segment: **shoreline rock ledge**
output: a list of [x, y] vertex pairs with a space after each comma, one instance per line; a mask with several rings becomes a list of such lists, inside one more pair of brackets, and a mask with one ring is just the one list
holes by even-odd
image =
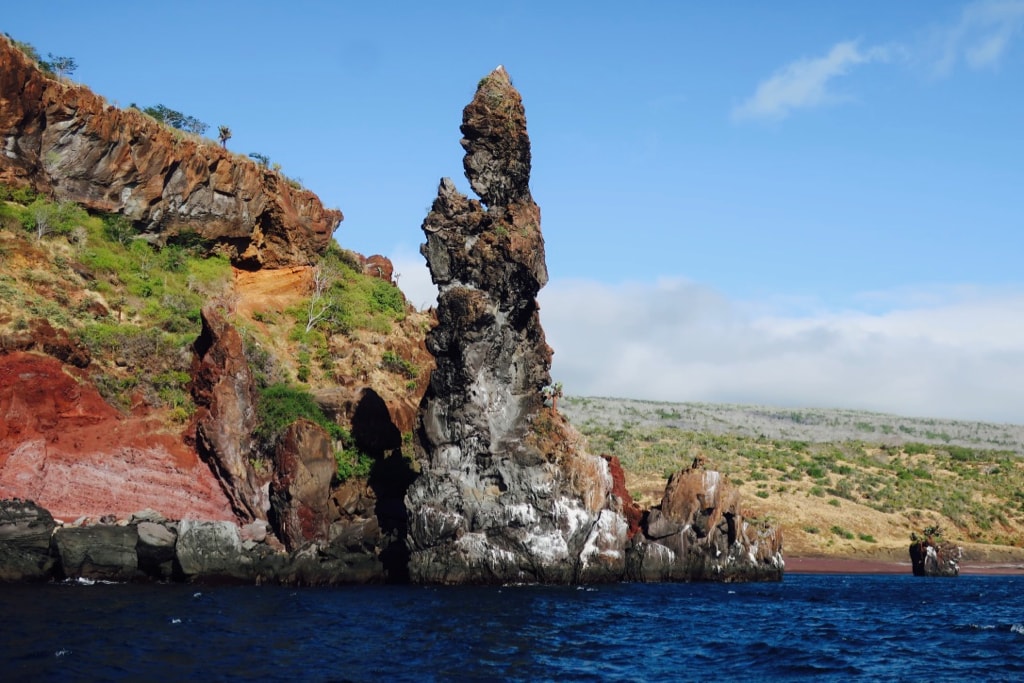
[[541, 326], [536, 295], [548, 279], [539, 210], [530, 193], [531, 152], [522, 100], [501, 66], [479, 82], [474, 98], [463, 111], [464, 172], [479, 200], [465, 196], [445, 177], [422, 227], [427, 241], [421, 248], [438, 289], [437, 326], [428, 334], [427, 346], [437, 362], [421, 406], [415, 437], [421, 473], [407, 492], [409, 577], [413, 583], [579, 583], [636, 580], [779, 580], [782, 576], [781, 532], [745, 523], [738, 507], [738, 498], [714, 472], [682, 473], [656, 514], [643, 514], [627, 493], [618, 461], [585, 453], [582, 438], [544, 397], [551, 392], [551, 352]]

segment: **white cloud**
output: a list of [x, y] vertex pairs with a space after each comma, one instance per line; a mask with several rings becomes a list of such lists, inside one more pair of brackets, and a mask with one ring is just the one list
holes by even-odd
[[765, 119], [783, 119], [796, 109], [816, 107], [848, 99], [828, 89], [830, 81], [847, 73], [852, 67], [869, 62], [888, 60], [890, 52], [889, 48], [877, 47], [861, 50], [855, 40], [836, 43], [824, 57], [798, 60], [787, 65], [759, 84], [754, 94], [745, 102], [733, 109], [732, 116], [734, 120]]
[[398, 284], [408, 300], [417, 308], [422, 310], [436, 305], [437, 288], [433, 283], [424, 257], [416, 250], [404, 245], [399, 245], [393, 251], [389, 257], [392, 262]]
[[911, 300], [932, 299], [928, 306], [914, 303], [879, 314], [851, 311], [802, 316], [761, 314], [756, 308], [735, 303], [700, 285], [679, 281], [611, 286], [589, 281], [554, 281], [541, 292], [542, 322], [555, 353], [553, 375], [565, 384], [567, 393], [659, 400], [747, 403], [782, 406], [854, 408], [917, 416], [1024, 423], [1024, 291], [977, 291], [967, 294], [943, 293], [941, 304], [932, 296], [915, 297]]
[[940, 75], [946, 74], [961, 60], [973, 69], [996, 68], [1015, 37], [1024, 27], [1024, 0], [981, 0], [965, 7], [958, 22], [953, 26], [940, 29], [935, 34], [939, 54], [934, 60], [934, 71]]

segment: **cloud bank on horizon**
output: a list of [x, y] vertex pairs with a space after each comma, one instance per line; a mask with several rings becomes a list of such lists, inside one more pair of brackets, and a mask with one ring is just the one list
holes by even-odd
[[[911, 416], [1020, 423], [1024, 398], [1024, 289], [930, 288], [913, 291], [864, 293], [864, 300], [886, 299], [886, 312], [818, 310], [802, 314], [780, 312], [768, 302], [735, 302], [706, 286], [678, 279], [608, 285], [594, 280], [554, 279], [540, 292], [541, 320], [549, 343], [555, 351], [552, 375], [564, 384], [568, 394], [667, 401], [754, 404], [782, 407], [858, 409]], [[408, 252], [396, 260], [396, 272], [413, 273], [399, 282], [409, 298], [420, 307], [433, 302], [436, 289]]]

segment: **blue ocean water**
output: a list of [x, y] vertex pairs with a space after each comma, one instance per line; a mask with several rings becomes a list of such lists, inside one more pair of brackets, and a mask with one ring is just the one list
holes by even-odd
[[379, 586], [342, 588], [204, 587], [180, 585], [0, 585], [0, 679], [5, 681], [182, 680], [423, 681], [472, 680], [572, 681], [891, 680], [1024, 680], [1024, 578], [976, 576], [940, 580], [888, 575], [787, 575], [783, 582], [768, 584], [635, 584], [582, 587], [517, 586], [504, 588]]

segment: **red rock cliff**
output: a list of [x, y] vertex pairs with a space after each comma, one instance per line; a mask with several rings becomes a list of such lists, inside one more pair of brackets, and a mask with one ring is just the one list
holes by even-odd
[[208, 141], [163, 125], [136, 109], [119, 110], [83, 86], [61, 82], [43, 73], [5, 37], [0, 37], [0, 183], [28, 185], [57, 199], [74, 201], [93, 210], [124, 213], [145, 231], [164, 239], [181, 232], [196, 232], [209, 241], [228, 247], [237, 266], [248, 268], [275, 267], [311, 263], [322, 252], [342, 218], [341, 211], [325, 209], [314, 193], [293, 187], [282, 175]]

